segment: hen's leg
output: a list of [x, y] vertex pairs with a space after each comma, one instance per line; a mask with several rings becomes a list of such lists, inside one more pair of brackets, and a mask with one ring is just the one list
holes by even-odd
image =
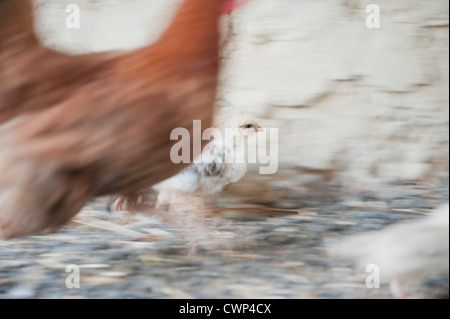
[[406, 298], [403, 291], [403, 284], [397, 279], [393, 279], [390, 284], [390, 287], [391, 291], [395, 298], [400, 299], [404, 299]]

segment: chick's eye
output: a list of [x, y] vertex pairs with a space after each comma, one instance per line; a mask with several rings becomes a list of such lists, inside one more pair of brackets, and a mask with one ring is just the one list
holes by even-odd
[[248, 128], [252, 128], [254, 126], [252, 124], [248, 124], [244, 127]]

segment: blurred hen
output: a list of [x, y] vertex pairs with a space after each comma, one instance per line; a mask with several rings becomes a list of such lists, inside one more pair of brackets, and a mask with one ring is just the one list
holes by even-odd
[[176, 173], [182, 166], [173, 164], [169, 157], [172, 142], [168, 139], [174, 127], [184, 127], [191, 131], [193, 119], [201, 120], [204, 127], [210, 127], [216, 92], [218, 69], [218, 20], [224, 7], [231, 8], [232, 0], [185, 0], [178, 9], [170, 26], [154, 44], [128, 52], [114, 52], [73, 56], [56, 53], [40, 45], [33, 31], [32, 8], [28, 0], [0, 0], [0, 236], [5, 238], [31, 234], [46, 228], [63, 224], [76, 214], [91, 197], [117, 193], [131, 193], [156, 183]]
[[346, 239], [329, 248], [332, 255], [353, 259], [358, 264], [364, 267], [370, 264], [375, 264], [380, 267], [381, 282], [390, 282], [391, 292], [398, 298], [406, 298], [402, 287], [408, 283], [422, 280], [441, 273], [449, 271], [449, 208], [448, 204], [435, 210], [434, 215], [411, 222], [394, 225], [380, 231], [356, 235]]

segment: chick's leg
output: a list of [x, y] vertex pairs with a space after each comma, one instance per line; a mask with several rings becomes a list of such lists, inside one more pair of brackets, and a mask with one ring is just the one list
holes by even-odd
[[125, 197], [124, 196], [120, 196], [116, 198], [113, 204], [113, 208], [117, 211], [123, 211], [123, 206], [125, 201]]
[[161, 200], [158, 198], [155, 205], [155, 209], [160, 209], [161, 205]]
[[397, 279], [393, 279], [390, 284], [390, 289], [395, 298], [400, 299], [406, 299], [406, 298], [403, 291], [403, 284]]

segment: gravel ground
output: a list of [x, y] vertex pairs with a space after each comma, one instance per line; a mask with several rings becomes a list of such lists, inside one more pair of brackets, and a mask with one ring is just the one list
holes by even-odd
[[[220, 233], [234, 238], [232, 247], [216, 249], [199, 249], [191, 255], [188, 241], [173, 227], [125, 214], [108, 212], [100, 201], [90, 203], [74, 221], [52, 234], [0, 241], [0, 298], [392, 298], [388, 287], [383, 285], [378, 289], [365, 288], [365, 273], [354, 268], [350, 262], [330, 258], [325, 246], [345, 235], [384, 228], [388, 225], [406, 220], [420, 218], [442, 203], [448, 202], [448, 182], [430, 185], [407, 184], [387, 185], [383, 196], [366, 192], [326, 202], [320, 199], [299, 200], [294, 194], [286, 194], [284, 201], [271, 202], [272, 207], [302, 208], [310, 212], [225, 211], [217, 214], [228, 221], [231, 230]], [[449, 298], [449, 273], [407, 286], [406, 295], [410, 298]], [[71, 263], [80, 267], [80, 288], [66, 288], [67, 268]], [[235, 197], [225, 192], [221, 204], [239, 202]]]

